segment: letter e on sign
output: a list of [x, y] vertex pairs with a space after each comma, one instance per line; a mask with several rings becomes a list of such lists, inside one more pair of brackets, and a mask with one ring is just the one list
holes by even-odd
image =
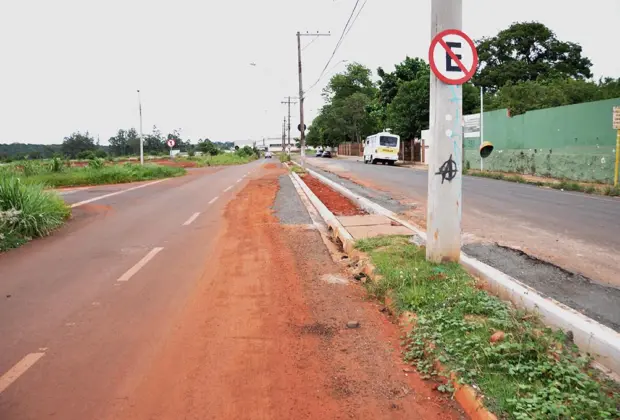
[[429, 62], [432, 70], [436, 77], [446, 84], [459, 85], [464, 83], [471, 79], [476, 71], [478, 63], [478, 55], [474, 43], [466, 34], [459, 30], [453, 29], [449, 29], [437, 34], [431, 43], [429, 50]]

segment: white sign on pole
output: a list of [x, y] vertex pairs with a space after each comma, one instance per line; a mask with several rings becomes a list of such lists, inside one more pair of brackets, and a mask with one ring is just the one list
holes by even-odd
[[481, 120], [479, 112], [478, 114], [467, 115], [463, 116], [463, 134], [465, 138], [479, 138], [481, 133]]
[[167, 140], [166, 144], [167, 144], [169, 148], [173, 148], [175, 145], [176, 144], [174, 139], [170, 139], [168, 140]]
[[613, 108], [613, 128], [617, 130], [620, 130], [620, 107], [618, 106], [617, 106]]

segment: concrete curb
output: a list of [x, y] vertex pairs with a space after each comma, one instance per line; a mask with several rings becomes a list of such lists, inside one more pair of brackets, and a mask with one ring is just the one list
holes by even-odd
[[354, 249], [354, 242], [353, 238], [347, 230], [342, 225], [335, 216], [318, 198], [300, 178], [296, 173], [291, 172], [291, 175], [294, 181], [302, 190], [319, 213], [319, 214], [331, 230], [332, 235], [338, 239], [342, 244], [344, 251], [348, 253], [352, 252]]
[[[483, 280], [486, 284], [487, 290], [504, 300], [508, 300], [518, 307], [538, 314], [548, 326], [572, 332], [574, 341], [579, 347], [581, 351], [590, 353], [598, 363], [604, 372], [617, 379], [620, 374], [620, 334], [613, 330], [553, 299], [543, 296], [536, 291], [504, 273], [461, 252], [460, 262], [469, 273]], [[367, 199], [356, 194], [345, 187], [306, 167], [306, 171], [330, 187], [357, 203], [362, 208], [370, 213], [381, 214], [411, 229], [425, 241], [427, 236], [420, 228], [400, 219], [395, 213]]]

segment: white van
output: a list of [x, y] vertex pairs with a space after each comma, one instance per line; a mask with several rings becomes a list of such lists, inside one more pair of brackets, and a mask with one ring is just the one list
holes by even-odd
[[367, 137], [364, 143], [364, 163], [370, 163], [374, 164], [378, 162], [385, 164], [394, 165], [397, 160], [400, 147], [400, 137], [394, 134], [387, 132], [383, 132]]

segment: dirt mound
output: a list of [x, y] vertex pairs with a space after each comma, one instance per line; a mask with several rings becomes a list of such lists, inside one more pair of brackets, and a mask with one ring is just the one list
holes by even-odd
[[325, 205], [329, 210], [337, 216], [349, 216], [366, 214], [366, 212], [361, 209], [350, 200], [327, 186], [317, 179], [309, 175], [304, 175], [302, 179], [314, 193]]
[[273, 163], [267, 163], [269, 164], [264, 164], [263, 167], [265, 169], [277, 169], [277, 165]]

